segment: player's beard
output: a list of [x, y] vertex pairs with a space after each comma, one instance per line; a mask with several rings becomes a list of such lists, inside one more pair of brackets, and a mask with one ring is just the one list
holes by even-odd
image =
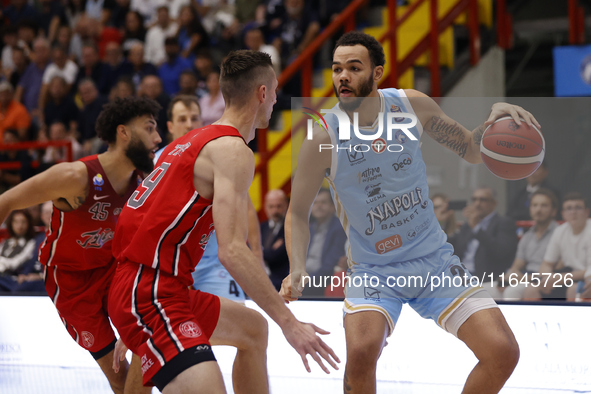
[[361, 84], [357, 90], [353, 89], [351, 86], [345, 85], [348, 88], [356, 95], [351, 98], [341, 98], [335, 85], [333, 83], [333, 87], [335, 94], [339, 99], [340, 105], [342, 109], [348, 112], [354, 111], [360, 106], [363, 101], [373, 90], [373, 85], [374, 71], [373, 69], [367, 80]]
[[125, 153], [132, 163], [136, 169], [143, 172], [147, 174], [148, 173], [152, 172], [154, 168], [154, 164], [152, 160], [149, 155], [151, 151], [146, 147], [144, 143], [138, 138], [136, 134], [132, 132], [132, 137]]

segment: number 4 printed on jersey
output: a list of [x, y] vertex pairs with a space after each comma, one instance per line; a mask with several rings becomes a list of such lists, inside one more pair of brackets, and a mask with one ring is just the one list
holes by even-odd
[[163, 177], [166, 172], [170, 166], [170, 163], [162, 162], [159, 167], [155, 169], [152, 173], [145, 178], [141, 185], [131, 196], [126, 205], [134, 209], [141, 207]]

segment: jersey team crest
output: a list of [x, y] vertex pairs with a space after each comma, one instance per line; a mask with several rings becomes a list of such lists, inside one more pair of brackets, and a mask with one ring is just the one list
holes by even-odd
[[183, 323], [179, 326], [180, 333], [186, 337], [193, 338], [198, 337], [202, 335], [202, 331], [196, 323], [192, 321], [188, 321]]

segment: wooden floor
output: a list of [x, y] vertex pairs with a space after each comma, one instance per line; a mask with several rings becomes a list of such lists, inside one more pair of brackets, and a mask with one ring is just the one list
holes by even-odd
[[[98, 366], [87, 352], [74, 343], [63, 328], [48, 297], [36, 300], [31, 297], [20, 298], [0, 297], [0, 394], [94, 394], [111, 393], [109, 386]], [[591, 342], [588, 337], [591, 324], [591, 308], [574, 306], [501, 305], [501, 310], [515, 334], [521, 349], [520, 362], [501, 394], [550, 394], [591, 393]], [[464, 381], [477, 361], [466, 346], [432, 322], [421, 318], [409, 308], [404, 307], [395, 330], [383, 351], [377, 367], [378, 394], [443, 394], [460, 393]], [[299, 301], [289, 306], [298, 319], [311, 322], [332, 332], [323, 337], [343, 361], [339, 370], [327, 375], [310, 361], [312, 372], [307, 374], [297, 353], [287, 344], [278, 326], [271, 322], [269, 326], [269, 344], [267, 352], [271, 392], [275, 394], [341, 394], [345, 354], [341, 304], [334, 302]], [[214, 352], [225, 380], [228, 393], [233, 393], [231, 373], [235, 350], [228, 347], [214, 347]], [[250, 301], [246, 306], [258, 309]], [[31, 313], [22, 315], [23, 309]]]

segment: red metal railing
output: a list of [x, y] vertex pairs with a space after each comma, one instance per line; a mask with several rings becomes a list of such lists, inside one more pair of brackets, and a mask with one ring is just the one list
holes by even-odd
[[[389, 11], [389, 29], [379, 40], [382, 44], [389, 39], [391, 47], [389, 60], [390, 70], [389, 78], [379, 86], [397, 86], [399, 76], [412, 67], [420, 56], [429, 50], [431, 54], [430, 68], [431, 74], [431, 96], [436, 97], [441, 96], [439, 61], [439, 35], [452, 24], [455, 19], [464, 12], [467, 12], [470, 46], [470, 60], [472, 65], [477, 64], [480, 58], [480, 44], [478, 10], [477, 0], [460, 0], [440, 21], [438, 17], [437, 0], [418, 0], [412, 3], [401, 17], [397, 17], [397, 0], [386, 0]], [[355, 28], [355, 16], [358, 10], [370, 0], [354, 0], [322, 32], [282, 73], [278, 80], [280, 88], [298, 72], [302, 74], [302, 97], [311, 97], [313, 68], [312, 59], [325, 42], [342, 28], [349, 32]], [[425, 1], [430, 1], [430, 31], [410, 52], [404, 59], [398, 62], [397, 42], [397, 33], [399, 26], [415, 12]], [[268, 165], [270, 160], [292, 137], [291, 133], [286, 133], [270, 151], [267, 147], [267, 129], [258, 131], [258, 149], [260, 161], [255, 170], [261, 177], [261, 207], [262, 200], [269, 189], [268, 180]], [[503, 48], [509, 48], [511, 40], [511, 19], [506, 10], [506, 0], [497, 0], [497, 7], [496, 26], [498, 37], [497, 44]], [[294, 126], [294, 133], [304, 128], [305, 119]], [[292, 181], [288, 180], [282, 187], [285, 192], [289, 193]], [[331, 86], [324, 92], [323, 97], [329, 97], [333, 95], [333, 90]]]
[[[44, 149], [51, 146], [58, 147], [66, 147], [66, 161], [73, 161], [72, 141], [55, 141], [39, 142], [33, 141], [35, 142], [24, 142], [9, 144], [0, 144], [0, 151], [15, 150]], [[20, 161], [13, 161], [9, 162], [4, 162], [0, 163], [0, 170], [11, 170], [20, 169], [22, 165]], [[39, 161], [32, 161], [30, 165], [34, 168], [39, 166]]]
[[578, 0], [569, 0], [568, 6], [569, 26], [569, 43], [572, 45], [579, 45], [584, 43], [585, 39], [585, 29], [584, 12], [584, 8], [579, 5]]

